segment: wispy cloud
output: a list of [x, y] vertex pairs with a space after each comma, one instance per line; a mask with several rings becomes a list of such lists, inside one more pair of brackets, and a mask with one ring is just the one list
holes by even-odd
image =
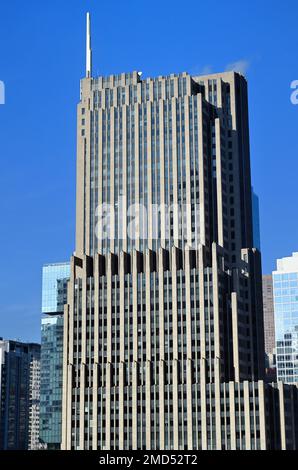
[[228, 64], [225, 69], [227, 71], [233, 71], [241, 73], [241, 74], [245, 75], [248, 70], [250, 66], [250, 61], [246, 59], [242, 59], [235, 62]]
[[200, 71], [200, 75], [207, 75], [212, 73], [213, 71], [213, 67], [210, 65], [205, 65]]
[[[227, 64], [224, 68], [225, 71], [234, 71], [240, 73], [244, 76], [246, 74], [251, 65], [251, 61], [247, 59], [241, 59], [234, 62]], [[191, 76], [192, 75], [207, 75], [215, 73], [216, 71], [212, 65], [211, 64], [207, 64], [203, 66], [195, 65], [190, 71]]]
[[213, 71], [213, 67], [210, 65], [201, 66], [195, 65], [197, 66], [192, 67], [190, 71], [190, 74], [194, 76], [197, 75], [207, 75], [212, 73]]

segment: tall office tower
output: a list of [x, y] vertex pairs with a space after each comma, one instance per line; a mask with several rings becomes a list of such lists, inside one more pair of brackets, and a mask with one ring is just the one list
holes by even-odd
[[43, 447], [49, 450], [58, 450], [61, 446], [62, 395], [63, 347], [63, 313], [64, 305], [67, 301], [67, 285], [70, 274], [70, 264], [69, 263], [62, 263], [48, 264], [43, 267], [42, 284], [42, 312], [43, 314], [41, 322], [41, 354], [40, 421], [39, 438]]
[[[284, 409], [283, 393], [292, 407], [296, 395], [281, 385], [269, 388], [264, 382], [264, 338], [260, 254], [253, 246], [252, 209], [246, 79], [235, 72], [193, 77], [186, 73], [144, 79], [136, 72], [93, 78], [91, 68], [90, 26], [88, 17], [87, 64], [86, 77], [81, 82], [81, 99], [78, 107], [76, 249], [71, 261], [71, 273], [64, 319], [64, 375], [62, 449], [245, 449], [295, 446], [293, 428], [286, 434], [285, 423], [289, 418]], [[276, 412], [269, 418], [269, 410], [274, 401]]]
[[298, 383], [298, 253], [293, 253], [292, 257], [288, 257], [277, 260], [277, 270], [273, 272], [273, 283], [274, 301], [275, 323], [276, 347], [277, 376], [278, 380], [288, 383]]
[[21, 343], [16, 341], [4, 340], [0, 340], [0, 401], [1, 405], [0, 412], [0, 450], [36, 450], [38, 446], [39, 406], [39, 384], [40, 350], [40, 345], [31, 343]]
[[259, 198], [252, 188], [252, 206], [253, 226], [253, 244], [260, 252], [261, 250], [261, 246], [260, 225], [260, 221], [259, 202]]
[[273, 282], [272, 275], [262, 275], [263, 295], [263, 299], [264, 321], [265, 343], [265, 351], [267, 355], [273, 354], [275, 347], [275, 326], [274, 311], [273, 288]]

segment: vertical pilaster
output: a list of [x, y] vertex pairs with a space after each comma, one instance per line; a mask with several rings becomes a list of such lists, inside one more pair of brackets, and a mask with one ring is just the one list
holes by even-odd
[[178, 303], [177, 288], [178, 290], [177, 281], [177, 260], [178, 252], [177, 248], [173, 247], [171, 251], [172, 280], [172, 295], [173, 303], [172, 301], [173, 315], [173, 360], [172, 364], [173, 372], [172, 382], [173, 392], [173, 421], [174, 449], [179, 449], [179, 433], [178, 435], [179, 427], [178, 402], [178, 388], [179, 368], [178, 339]]
[[133, 352], [132, 377], [132, 401], [133, 405], [132, 410], [132, 446], [133, 450], [136, 450], [138, 446], [137, 436], [138, 426], [138, 416], [137, 412], [138, 404], [137, 394], [138, 390], [138, 343], [139, 339], [138, 324], [138, 259], [139, 253], [134, 249], [133, 254], [132, 270], [133, 288]]
[[165, 401], [164, 397], [165, 393], [165, 359], [164, 352], [165, 354], [164, 333], [164, 282], [165, 260], [165, 251], [161, 248], [159, 249], [158, 264], [158, 271], [159, 289], [158, 293], [159, 297], [159, 308], [160, 310], [159, 319], [160, 341], [159, 339], [160, 349], [159, 372], [159, 391], [160, 413], [160, 447], [162, 450], [165, 449]]
[[193, 405], [192, 400], [192, 318], [191, 295], [191, 267], [190, 258], [193, 254], [193, 252], [187, 251], [185, 254], [185, 290], [186, 312], [186, 341], [187, 347], [186, 372], [187, 416], [187, 447], [190, 451], [193, 447], [193, 428], [192, 409]]
[[244, 408], [245, 428], [245, 449], [247, 450], [251, 450], [251, 429], [250, 408], [250, 398], [249, 383], [248, 381], [244, 381], [243, 386], [243, 392]]
[[283, 382], [278, 382], [279, 400], [280, 421], [280, 426], [281, 446], [281, 450], [287, 450], [286, 435], [285, 412], [285, 406], [284, 399], [285, 401], [284, 392], [284, 386]]
[[229, 394], [230, 414], [229, 412], [230, 418], [230, 424], [231, 446], [231, 450], [236, 450], [237, 446], [236, 445], [236, 419], [235, 398], [235, 382], [230, 381], [232, 382], [229, 382]]
[[258, 381], [259, 406], [260, 436], [260, 446], [261, 450], [266, 450], [267, 448], [267, 441], [266, 437], [267, 433], [266, 428], [266, 407], [265, 394], [266, 390], [265, 389], [265, 385], [264, 381]]
[[146, 449], [151, 450], [151, 372], [152, 374], [151, 367], [152, 356], [151, 345], [151, 278], [152, 256], [152, 252], [148, 248], [146, 252], [145, 269], [145, 274], [146, 296], [145, 303], [146, 301], [146, 373], [146, 381], [145, 379], [146, 386], [145, 390], [146, 404], [145, 406], [146, 410]]

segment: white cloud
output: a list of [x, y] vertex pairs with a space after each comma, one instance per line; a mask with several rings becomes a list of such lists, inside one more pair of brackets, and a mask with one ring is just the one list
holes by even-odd
[[190, 74], [194, 76], [199, 75], [207, 75], [212, 73], [213, 69], [211, 65], [206, 65], [202, 67], [197, 65], [193, 67], [192, 67], [190, 71]]
[[212, 73], [213, 71], [213, 69], [211, 65], [206, 65], [201, 69], [200, 74], [201, 75], [207, 75]]
[[[233, 71], [243, 74], [241, 75], [245, 75], [250, 67], [251, 63], [248, 59], [240, 59], [240, 60], [230, 63], [225, 67], [225, 71]], [[210, 64], [206, 64], [206, 65], [202, 67], [197, 65], [193, 67], [190, 71], [191, 76], [192, 75], [207, 75], [215, 73], [214, 71], [214, 67]]]
[[245, 75], [250, 66], [250, 64], [249, 60], [245, 59], [241, 59], [241, 60], [231, 63], [227, 65], [225, 70], [228, 71], [233, 71], [238, 72], [244, 75]]

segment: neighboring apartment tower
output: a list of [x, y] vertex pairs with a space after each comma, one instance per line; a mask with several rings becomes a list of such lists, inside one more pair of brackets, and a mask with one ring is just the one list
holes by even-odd
[[0, 340], [0, 401], [1, 405], [0, 412], [0, 450], [38, 450], [39, 411], [40, 362], [40, 345], [32, 343], [23, 343], [16, 341], [4, 340]]
[[273, 272], [274, 298], [275, 326], [277, 375], [278, 380], [288, 383], [298, 383], [298, 253], [294, 253], [291, 257], [282, 258], [277, 260], [277, 270]]
[[42, 312], [43, 314], [41, 322], [41, 388], [40, 411], [40, 427], [39, 436], [41, 444], [49, 450], [58, 450], [61, 446], [62, 393], [63, 347], [63, 313], [64, 305], [67, 300], [67, 285], [70, 274], [70, 263], [62, 263], [48, 264], [43, 266], [42, 279]]
[[272, 275], [263, 275], [262, 279], [263, 287], [263, 298], [264, 320], [265, 344], [265, 351], [268, 356], [274, 354], [275, 344], [275, 328], [274, 311], [273, 288], [273, 284]]
[[28, 450], [39, 450], [39, 429], [40, 407], [40, 369], [41, 365], [40, 358], [40, 345], [36, 345], [33, 347], [31, 347], [30, 356], [31, 354], [30, 365], [29, 390], [29, 417], [28, 440]]
[[203, 76], [191, 76], [186, 73], [143, 79], [138, 72], [92, 78], [90, 41], [88, 37], [86, 78], [81, 81], [81, 100], [78, 106], [76, 249], [72, 261], [64, 328], [63, 423], [62, 449], [220, 449], [295, 448], [296, 444], [292, 421], [297, 389], [264, 384], [264, 336], [260, 253], [253, 247], [253, 232], [248, 123], [247, 84], [243, 76], [233, 72]]

